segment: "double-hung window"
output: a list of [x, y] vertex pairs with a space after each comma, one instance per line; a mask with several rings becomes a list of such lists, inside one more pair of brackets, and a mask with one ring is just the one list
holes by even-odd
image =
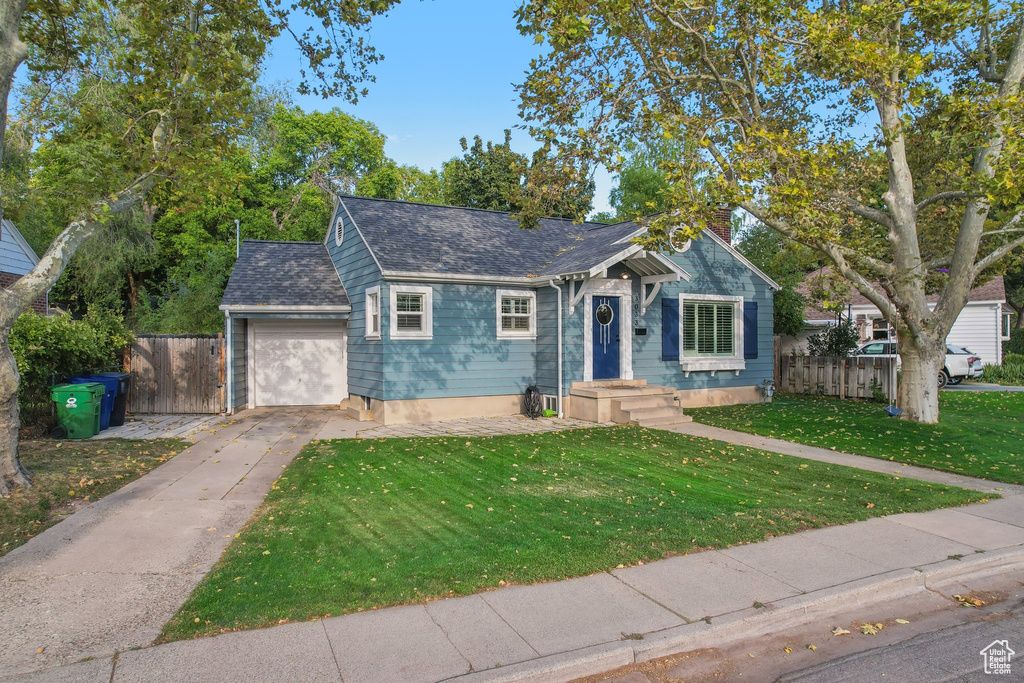
[[369, 339], [380, 339], [381, 333], [380, 287], [376, 286], [366, 290], [365, 299], [365, 336]]
[[514, 290], [498, 289], [496, 296], [496, 306], [497, 316], [496, 320], [497, 334], [498, 338], [536, 337], [536, 293], [531, 290]]
[[744, 323], [743, 314], [744, 304], [742, 296], [725, 296], [682, 293], [680, 297], [679, 336], [680, 343], [679, 360], [684, 373], [695, 371], [741, 370], [745, 368], [744, 349]]
[[420, 287], [400, 285], [392, 285], [390, 290], [391, 312], [391, 338], [432, 339], [432, 289], [428, 287]]

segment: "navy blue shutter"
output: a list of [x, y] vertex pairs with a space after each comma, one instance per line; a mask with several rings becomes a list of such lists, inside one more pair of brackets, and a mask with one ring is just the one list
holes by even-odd
[[758, 358], [758, 305], [756, 301], [746, 301], [744, 304], [743, 314], [744, 334], [744, 359]]
[[679, 361], [679, 302], [676, 298], [665, 296], [662, 300], [662, 361]]

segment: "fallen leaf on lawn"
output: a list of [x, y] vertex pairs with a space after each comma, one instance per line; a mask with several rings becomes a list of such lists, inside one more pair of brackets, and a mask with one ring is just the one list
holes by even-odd
[[840, 627], [835, 627], [831, 632], [834, 636], [849, 635], [851, 632], [847, 630]]
[[895, 618], [895, 622], [899, 624], [908, 624], [911, 622], [909, 621], [901, 618], [897, 618], [896, 620]]
[[866, 506], [866, 508], [870, 509], [875, 507], [874, 503], [868, 503]]

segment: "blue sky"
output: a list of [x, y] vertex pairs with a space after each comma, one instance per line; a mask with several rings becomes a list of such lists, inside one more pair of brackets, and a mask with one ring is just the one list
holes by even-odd
[[[464, 136], [471, 140], [474, 134], [500, 143], [505, 127], [513, 130], [513, 148], [528, 155], [538, 146], [525, 131], [514, 129], [520, 122], [514, 84], [522, 81], [530, 60], [540, 48], [516, 30], [513, 14], [520, 0], [405, 0], [387, 16], [375, 20], [370, 41], [386, 58], [373, 69], [377, 82], [369, 84], [370, 94], [355, 107], [343, 101], [295, 95], [295, 102], [305, 110], [325, 110], [337, 107], [376, 124], [388, 138], [386, 153], [400, 163], [439, 169], [444, 161], [462, 152], [457, 141]], [[267, 83], [298, 81], [298, 55], [290, 38], [275, 41], [265, 77]], [[607, 210], [611, 177], [603, 169], [596, 178], [595, 210]]]

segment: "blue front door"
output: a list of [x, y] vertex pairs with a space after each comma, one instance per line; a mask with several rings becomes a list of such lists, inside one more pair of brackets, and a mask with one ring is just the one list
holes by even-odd
[[619, 297], [594, 297], [592, 310], [593, 334], [593, 380], [619, 378], [620, 368], [620, 344]]

